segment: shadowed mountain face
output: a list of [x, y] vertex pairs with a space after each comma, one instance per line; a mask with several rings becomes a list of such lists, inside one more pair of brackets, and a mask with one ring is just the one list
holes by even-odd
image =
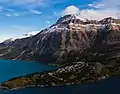
[[67, 15], [65, 16], [60, 18], [55, 24], [48, 28], [41, 31], [41, 32], [34, 36], [26, 38], [20, 39], [15, 39], [17, 40], [11, 42], [4, 46], [1, 46], [0, 51], [0, 58], [8, 59], [21, 60], [36, 60], [42, 62], [56, 62], [54, 63], [61, 62], [66, 62], [70, 61], [71, 62], [77, 60], [97, 61], [110, 60], [108, 59], [119, 57], [120, 45], [120, 20], [118, 19], [114, 19], [110, 17], [104, 19], [100, 21], [92, 20], [84, 20], [74, 15]]

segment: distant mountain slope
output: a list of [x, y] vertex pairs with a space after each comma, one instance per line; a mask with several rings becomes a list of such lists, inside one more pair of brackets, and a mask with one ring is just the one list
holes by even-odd
[[22, 34], [22, 35], [15, 38], [10, 38], [5, 40], [0, 44], [3, 45], [7, 45], [7, 46], [11, 44], [13, 42], [18, 39], [21, 39], [34, 36], [35, 35], [41, 31], [32, 31], [34, 32], [29, 32], [25, 34]]
[[115, 56], [119, 57], [120, 45], [120, 20], [118, 19], [114, 19], [110, 17], [104, 19], [100, 21], [92, 20], [85, 20], [78, 17], [74, 15], [67, 15], [63, 17], [62, 17], [54, 24], [50, 27], [41, 31], [41, 32], [34, 36], [26, 38], [16, 40], [9, 45], [1, 49], [0, 50], [0, 58], [8, 59], [12, 59], [17, 60], [15, 59], [22, 60], [36, 60], [42, 62], [53, 62], [57, 63], [57, 62], [61, 63], [66, 62], [71, 62], [77, 60], [98, 61], [106, 59], [114, 58]]

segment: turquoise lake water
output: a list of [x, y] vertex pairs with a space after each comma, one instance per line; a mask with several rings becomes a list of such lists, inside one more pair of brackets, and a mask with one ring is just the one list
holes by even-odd
[[17, 61], [9, 60], [0, 60], [0, 83], [1, 83], [15, 77], [22, 76], [33, 73], [38, 72], [48, 71], [54, 69], [55, 69], [55, 67], [41, 64], [40, 63], [32, 62], [28, 62], [16, 60]]

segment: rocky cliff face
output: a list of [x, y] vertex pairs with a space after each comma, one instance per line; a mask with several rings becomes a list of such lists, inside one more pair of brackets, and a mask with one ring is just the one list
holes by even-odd
[[41, 32], [34, 36], [26, 38], [16, 40], [9, 45], [1, 49], [0, 50], [0, 58], [11, 59], [16, 59], [21, 60], [19, 59], [26, 60], [37, 60], [41, 62], [65, 62], [79, 60], [97, 61], [104, 57], [106, 59], [110, 59], [108, 58], [119, 56], [119, 52], [120, 48], [119, 43], [120, 45], [120, 20], [118, 19], [114, 19], [110, 17], [104, 19], [100, 21], [92, 20], [84, 20], [74, 15], [67, 15], [65, 16], [60, 18], [55, 24], [48, 28], [41, 31]]

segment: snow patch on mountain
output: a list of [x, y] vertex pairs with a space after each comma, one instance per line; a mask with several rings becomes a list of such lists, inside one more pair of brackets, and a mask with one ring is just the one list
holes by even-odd
[[28, 32], [28, 33], [21, 35], [23, 36], [19, 36], [15, 39], [19, 39], [29, 37], [33, 36], [40, 32], [41, 31], [31, 31], [33, 32]]
[[29, 32], [20, 36], [18, 36], [15, 38], [10, 38], [6, 40], [2, 41], [4, 42], [1, 42], [7, 44], [16, 40], [16, 39], [20, 39], [30, 37], [35, 35], [39, 33], [41, 31], [31, 31], [33, 32]]

